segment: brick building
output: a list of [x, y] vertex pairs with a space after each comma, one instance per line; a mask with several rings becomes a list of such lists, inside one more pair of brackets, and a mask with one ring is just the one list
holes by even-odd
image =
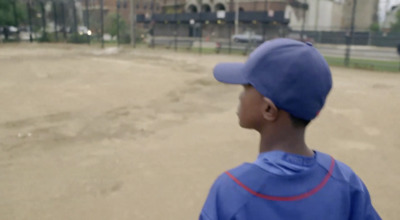
[[[205, 37], [228, 37], [234, 33], [235, 29], [235, 11], [239, 10], [237, 32], [252, 31], [258, 34], [263, 34], [268, 38], [282, 35], [287, 27], [289, 20], [285, 18], [285, 10], [288, 4], [294, 4], [298, 2], [297, 0], [239, 0], [238, 5], [232, 0], [134, 0], [134, 9], [138, 26], [150, 30], [155, 36], [174, 36], [176, 31], [178, 36], [187, 37], [198, 37], [200, 34]], [[104, 19], [108, 15], [117, 11], [117, 5], [120, 5], [119, 12], [126, 23], [130, 25], [130, 5], [132, 1], [128, 0], [104, 0]], [[99, 18], [100, 8], [98, 0], [79, 0], [84, 13], [85, 11], [85, 3], [88, 1], [90, 17]], [[98, 21], [91, 21], [91, 28], [97, 29]], [[87, 20], [83, 17], [83, 21]], [[82, 16], [85, 17], [85, 12]]]

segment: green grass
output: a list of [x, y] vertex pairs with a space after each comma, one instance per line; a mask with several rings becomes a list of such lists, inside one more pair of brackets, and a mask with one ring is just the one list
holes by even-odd
[[[399, 66], [399, 62], [395, 61], [383, 61], [379, 60], [359, 59], [354, 58], [349, 60], [349, 67], [352, 68], [361, 69], [365, 69], [369, 70], [395, 72], [400, 73]], [[344, 62], [344, 58], [340, 57], [325, 57], [329, 65], [334, 66], [345, 66]]]

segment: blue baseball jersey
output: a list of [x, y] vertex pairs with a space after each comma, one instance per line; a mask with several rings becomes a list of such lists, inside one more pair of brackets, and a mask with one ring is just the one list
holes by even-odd
[[313, 157], [303, 157], [299, 155], [289, 154], [282, 152], [275, 155], [267, 154], [260, 157], [253, 163], [245, 163], [220, 175], [212, 187], [200, 215], [200, 220], [258, 220], [262, 219], [281, 220], [374, 220], [381, 219], [371, 204], [369, 193], [363, 182], [348, 166], [326, 154], [316, 151]]

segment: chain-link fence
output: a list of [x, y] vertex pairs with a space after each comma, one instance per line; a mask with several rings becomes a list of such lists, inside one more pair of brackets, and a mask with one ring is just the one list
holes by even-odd
[[[4, 15], [0, 17], [0, 39], [4, 42], [26, 41], [35, 42], [57, 42], [80, 43], [102, 43], [103, 41], [117, 43], [130, 43], [130, 38], [129, 34], [130, 29], [128, 24], [129, 20], [126, 15], [128, 14], [127, 7], [127, 2], [117, 1], [116, 5], [105, 4], [103, 0], [84, 0], [80, 1], [66, 0], [41, 1], [39, 0], [0, 0], [5, 2], [7, 7], [0, 11]], [[14, 9], [19, 13], [11, 13]], [[9, 17], [9, 19], [2, 19], [2, 17]], [[10, 13], [6, 12], [10, 9]]]
[[[264, 41], [279, 37], [285, 37], [312, 43], [325, 55], [330, 63], [335, 65], [348, 64], [345, 59], [346, 55], [352, 58], [349, 65], [361, 68], [387, 70], [398, 70], [398, 56], [396, 49], [400, 42], [400, 33], [394, 32], [387, 33], [355, 30], [352, 38], [350, 30], [314, 31], [309, 28], [303, 31], [295, 31], [288, 27], [289, 20], [284, 18], [284, 12], [276, 12], [272, 17], [266, 12], [239, 12], [238, 18], [234, 12], [228, 12], [221, 14], [208, 12], [190, 13], [179, 12], [175, 9], [166, 13], [161, 13], [159, 4], [154, 3], [147, 6], [153, 11], [158, 10], [159, 13], [138, 13], [135, 17], [135, 25], [131, 25], [131, 11], [139, 7], [139, 2], [131, 8], [130, 1], [122, 0], [111, 1], [103, 0], [55, 0], [51, 1], [29, 0], [0, 0], [7, 3], [1, 12], [6, 19], [0, 20], [1, 32], [1, 38], [3, 42], [27, 41], [81, 43], [99, 45], [109, 44], [118, 45], [122, 44], [155, 48], [166, 48], [177, 51], [184, 50], [199, 53], [219, 53], [248, 54]], [[136, 41], [130, 41], [133, 35]], [[376, 61], [371, 64], [370, 60]], [[8, 13], [5, 17], [4, 12]]]

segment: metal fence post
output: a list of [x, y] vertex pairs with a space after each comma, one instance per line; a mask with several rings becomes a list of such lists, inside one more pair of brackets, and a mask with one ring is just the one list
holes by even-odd
[[65, 41], [67, 39], [66, 26], [65, 11], [65, 6], [63, 2], [61, 2], [61, 14], [63, 26], [63, 37]]
[[[90, 30], [89, 19], [90, 21], [89, 16], [90, 16], [89, 11], [88, 0], [85, 0], [86, 16], [86, 26], [88, 30], [89, 33]], [[91, 34], [87, 33], [87, 36], [88, 44], [90, 44], [90, 38], [92, 33], [90, 31], [90, 33]]]
[[350, 32], [349, 36], [346, 36], [346, 42], [347, 46], [346, 49], [345, 60], [344, 62], [345, 66], [349, 66], [351, 44], [352, 44], [354, 35], [354, 30], [355, 16], [356, 12], [357, 0], [353, 0], [353, 6], [352, 10], [351, 25]]
[[57, 13], [56, 2], [53, 0], [52, 5], [53, 3], [53, 11], [54, 23], [54, 27], [55, 37], [56, 41], [58, 41], [58, 37], [57, 22], [58, 24], [57, 19], [58, 21], [57, 17]]
[[174, 17], [175, 25], [174, 40], [174, 50], [177, 51], [177, 30], [178, 32], [177, 25], [178, 25], [177, 22], [178, 24], [177, 19], [177, 0], [174, 0]]
[[135, 7], [134, 0], [130, 0], [130, 22], [131, 26], [130, 33], [131, 41], [131, 45], [134, 49], [136, 47], [136, 43], [135, 30], [135, 23], [136, 19], [135, 12]]
[[104, 1], [102, 0], [100, 0], [100, 15], [101, 19], [100, 17], [101, 27], [101, 48], [104, 48], [104, 11], [103, 13], [104, 5]]
[[17, 27], [17, 39], [19, 42], [19, 32], [20, 34], [19, 27], [19, 22], [17, 17], [16, 6], [16, 0], [13, 0], [12, 4], [13, 12], [15, 26]]
[[41, 14], [42, 22], [42, 27], [43, 29], [42, 34], [42, 38], [44, 41], [47, 37], [46, 26], [46, 19], [44, 4], [41, 0], [40, 3]]
[[32, 31], [32, 23], [31, 8], [31, 3], [30, 1], [26, 3], [27, 7], [28, 14], [29, 30], [29, 39], [31, 43], [33, 42]]
[[120, 2], [121, 4], [120, 0], [117, 0], [117, 47], [119, 47], [120, 43]]

